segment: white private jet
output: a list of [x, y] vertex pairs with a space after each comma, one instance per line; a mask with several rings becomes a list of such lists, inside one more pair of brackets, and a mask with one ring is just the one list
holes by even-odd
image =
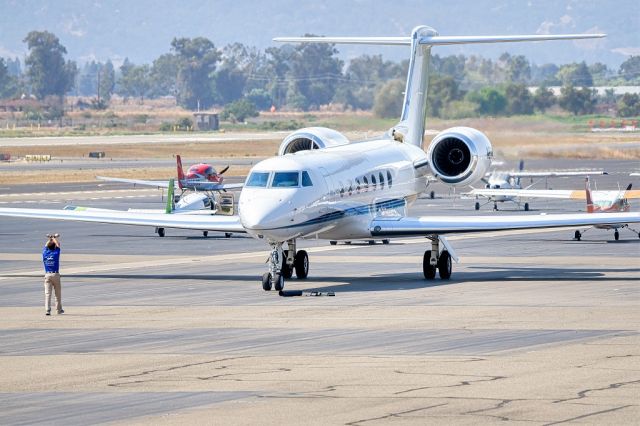
[[232, 232], [245, 232], [266, 242], [271, 248], [267, 271], [262, 277], [263, 290], [283, 290], [285, 278], [292, 276], [294, 269], [298, 278], [307, 278], [309, 263], [307, 252], [298, 249], [297, 240], [304, 238], [319, 238], [331, 240], [377, 239], [412, 236], [426, 237], [431, 242], [423, 257], [423, 272], [426, 279], [434, 279], [437, 271], [442, 279], [450, 279], [453, 260], [458, 260], [444, 235], [456, 233], [640, 222], [638, 213], [539, 215], [518, 215], [506, 217], [450, 216], [407, 217], [407, 209], [425, 190], [429, 172], [447, 185], [465, 186], [480, 180], [489, 169], [493, 154], [490, 142], [482, 132], [473, 128], [455, 127], [439, 133], [429, 145], [427, 152], [422, 148], [425, 123], [430, 50], [433, 46], [466, 43], [484, 43], [581, 39], [605, 36], [601, 34], [488, 36], [441, 36], [431, 27], [419, 26], [414, 29], [410, 37], [303, 37], [275, 39], [284, 42], [307, 42], [406, 45], [412, 48], [401, 119], [385, 134], [375, 139], [352, 143], [339, 132], [325, 128], [307, 128], [294, 132], [283, 140], [278, 156], [261, 161], [252, 168], [240, 195], [237, 216], [152, 215], [148, 214], [83, 212], [31, 209], [0, 209], [0, 215], [24, 217]]
[[[607, 171], [597, 170], [584, 170], [528, 171], [524, 171], [524, 161], [520, 160], [518, 171], [505, 171], [495, 170], [491, 172], [482, 180], [485, 184], [485, 188], [474, 188], [463, 196], [474, 197], [478, 200], [480, 196], [488, 200], [482, 204], [478, 201], [475, 204], [475, 210], [479, 210], [483, 206], [493, 202], [493, 210], [498, 210], [498, 203], [511, 202], [519, 206], [523, 205], [524, 211], [529, 211], [530, 206], [528, 202], [521, 203], [520, 197], [509, 194], [505, 190], [513, 190], [509, 193], [522, 189], [527, 190], [544, 180], [546, 188], [548, 178], [557, 177], [585, 176], [594, 175], [606, 175]], [[525, 178], [531, 178], [531, 183], [527, 186], [523, 188], [520, 180]]]

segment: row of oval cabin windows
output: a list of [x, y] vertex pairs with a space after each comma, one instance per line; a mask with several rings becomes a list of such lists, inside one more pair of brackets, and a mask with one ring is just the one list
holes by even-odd
[[355, 179], [355, 189], [352, 181], [347, 182], [348, 187], [344, 186], [339, 190], [340, 196], [351, 195], [355, 192], [357, 194], [361, 192], [368, 192], [371, 186], [371, 190], [376, 190], [379, 186], [379, 189], [384, 189], [385, 185], [385, 173], [386, 175], [386, 183], [390, 189], [393, 183], [391, 172], [387, 170], [386, 173], [379, 172], [377, 178], [375, 173], [359, 177]]

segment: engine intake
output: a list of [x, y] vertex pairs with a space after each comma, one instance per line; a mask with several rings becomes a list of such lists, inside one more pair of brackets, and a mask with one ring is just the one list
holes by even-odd
[[349, 144], [349, 140], [342, 134], [332, 129], [321, 127], [311, 127], [299, 130], [289, 135], [284, 139], [279, 148], [278, 155], [283, 155], [293, 153], [300, 151], [316, 149], [324, 149], [330, 147]]
[[455, 127], [440, 132], [431, 142], [427, 153], [432, 171], [436, 177], [444, 183], [456, 186], [462, 186], [471, 184], [481, 179], [489, 169], [493, 155], [490, 141], [483, 133], [475, 129], [466, 127]]

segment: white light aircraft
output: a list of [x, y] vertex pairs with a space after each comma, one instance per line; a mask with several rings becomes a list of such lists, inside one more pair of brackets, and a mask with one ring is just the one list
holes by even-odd
[[[629, 184], [626, 189], [614, 190], [591, 190], [589, 178], [587, 176], [585, 186], [585, 190], [541, 190], [519, 189], [487, 189], [482, 191], [489, 195], [501, 194], [505, 193], [509, 196], [524, 198], [560, 199], [577, 200], [586, 202], [586, 209], [588, 213], [607, 213], [626, 212], [630, 211], [631, 207], [628, 199], [636, 199], [640, 198], [640, 191], [636, 190], [632, 190], [632, 184]], [[614, 239], [618, 241], [620, 237], [618, 229], [622, 228], [626, 228], [635, 233], [640, 237], [640, 233], [633, 228], [629, 227], [627, 223], [619, 223], [615, 224], [604, 224], [594, 225], [595, 228], [604, 229], [614, 229]], [[575, 240], [580, 240], [585, 231], [576, 230], [574, 236]]]
[[252, 168], [239, 197], [238, 216], [146, 215], [127, 213], [100, 213], [31, 209], [0, 209], [0, 215], [24, 217], [237, 232], [246, 232], [271, 246], [267, 272], [262, 277], [263, 290], [283, 289], [285, 277], [292, 276], [294, 269], [298, 278], [307, 278], [309, 263], [307, 252], [298, 248], [298, 240], [304, 238], [321, 238], [330, 240], [377, 239], [412, 236], [426, 237], [430, 242], [423, 258], [423, 272], [426, 279], [434, 279], [437, 270], [442, 279], [451, 278], [452, 260], [458, 260], [445, 235], [456, 233], [640, 222], [638, 213], [493, 216], [435, 216], [407, 217], [407, 209], [425, 189], [429, 171], [443, 183], [454, 186], [466, 186], [481, 179], [489, 169], [493, 154], [489, 139], [477, 129], [456, 127], [443, 131], [432, 140], [426, 152], [422, 147], [425, 124], [429, 60], [432, 46], [468, 43], [483, 43], [583, 39], [605, 36], [601, 34], [487, 36], [441, 36], [429, 26], [419, 26], [407, 37], [303, 37], [275, 39], [285, 42], [353, 43], [410, 46], [411, 55], [402, 113], [399, 123], [379, 138], [352, 143], [339, 132], [325, 128], [307, 128], [295, 132], [283, 140], [278, 156], [261, 161]]
[[[495, 170], [489, 174], [487, 178], [482, 180], [486, 185], [484, 189], [474, 188], [468, 193], [462, 195], [468, 196], [483, 197], [488, 200], [482, 204], [477, 200], [475, 204], [475, 210], [479, 210], [484, 205], [493, 203], [493, 210], [498, 210], [497, 203], [508, 202], [513, 202], [519, 206], [523, 205], [524, 211], [529, 211], [529, 202], [521, 203], [520, 197], [512, 195], [508, 195], [502, 190], [511, 190], [530, 189], [542, 180], [545, 179], [545, 187], [548, 178], [553, 177], [587, 176], [590, 175], [603, 175], [608, 174], [604, 171], [588, 170], [531, 171], [524, 171], [524, 161], [520, 160], [518, 171], [501, 171]], [[523, 189], [521, 181], [524, 178], [532, 178], [532, 183]], [[538, 180], [533, 181], [534, 178]]]

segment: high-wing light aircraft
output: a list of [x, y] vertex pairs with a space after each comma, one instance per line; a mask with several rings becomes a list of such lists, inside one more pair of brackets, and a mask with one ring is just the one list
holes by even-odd
[[[591, 190], [589, 178], [587, 176], [585, 186], [585, 190], [540, 190], [518, 189], [483, 189], [482, 191], [489, 196], [496, 194], [504, 194], [510, 196], [521, 198], [567, 199], [585, 201], [588, 213], [601, 213], [624, 212], [630, 211], [629, 199], [635, 199], [640, 198], [640, 191], [636, 190], [632, 190], [632, 184], [630, 184], [623, 190]], [[619, 240], [619, 228], [626, 228], [637, 234], [640, 238], [640, 233], [623, 222], [617, 224], [606, 224], [594, 225], [593, 227], [601, 229], [614, 229], [614, 240]], [[584, 231], [576, 230], [574, 236], [575, 240], [580, 240]]]
[[[583, 171], [579, 170], [539, 171], [524, 171], [524, 161], [520, 160], [518, 171], [503, 171], [495, 170], [490, 173], [486, 178], [482, 180], [486, 185], [484, 189], [473, 188], [470, 192], [463, 195], [487, 198], [486, 202], [482, 204], [477, 200], [475, 204], [475, 210], [479, 210], [484, 205], [493, 203], [493, 209], [498, 210], [497, 202], [513, 202], [519, 206], [523, 205], [524, 211], [529, 211], [529, 202], [522, 203], [519, 197], [511, 195], [507, 195], [501, 190], [510, 190], [529, 189], [541, 181], [553, 177], [585, 176], [592, 175], [601, 175], [608, 174], [604, 171], [587, 170]], [[522, 188], [521, 179], [525, 178], [537, 179], [525, 188]]]
[[426, 279], [434, 279], [437, 271], [442, 279], [450, 278], [456, 255], [444, 235], [456, 233], [640, 222], [640, 213], [583, 213], [556, 215], [472, 216], [435, 216], [409, 217], [406, 210], [425, 189], [429, 171], [439, 180], [451, 186], [466, 186], [480, 180], [489, 169], [493, 153], [489, 139], [479, 129], [456, 127], [442, 131], [431, 141], [426, 152], [423, 148], [430, 53], [433, 46], [467, 43], [485, 43], [580, 39], [600, 37], [604, 34], [487, 36], [441, 36], [431, 27], [419, 26], [407, 37], [300, 37], [275, 39], [284, 42], [301, 42], [410, 45], [411, 53], [401, 120], [385, 134], [375, 139], [352, 143], [338, 131], [319, 127], [301, 129], [287, 136], [280, 145], [278, 156], [261, 161], [252, 168], [239, 197], [238, 216], [149, 215], [81, 212], [33, 209], [0, 209], [0, 215], [37, 218], [154, 226], [247, 233], [266, 242], [271, 248], [267, 271], [262, 277], [263, 290], [282, 290], [285, 280], [295, 272], [298, 278], [306, 278], [309, 270], [308, 252], [298, 249], [298, 240], [306, 237], [332, 240], [377, 239], [412, 236], [427, 237], [430, 246], [423, 255], [423, 272]]

